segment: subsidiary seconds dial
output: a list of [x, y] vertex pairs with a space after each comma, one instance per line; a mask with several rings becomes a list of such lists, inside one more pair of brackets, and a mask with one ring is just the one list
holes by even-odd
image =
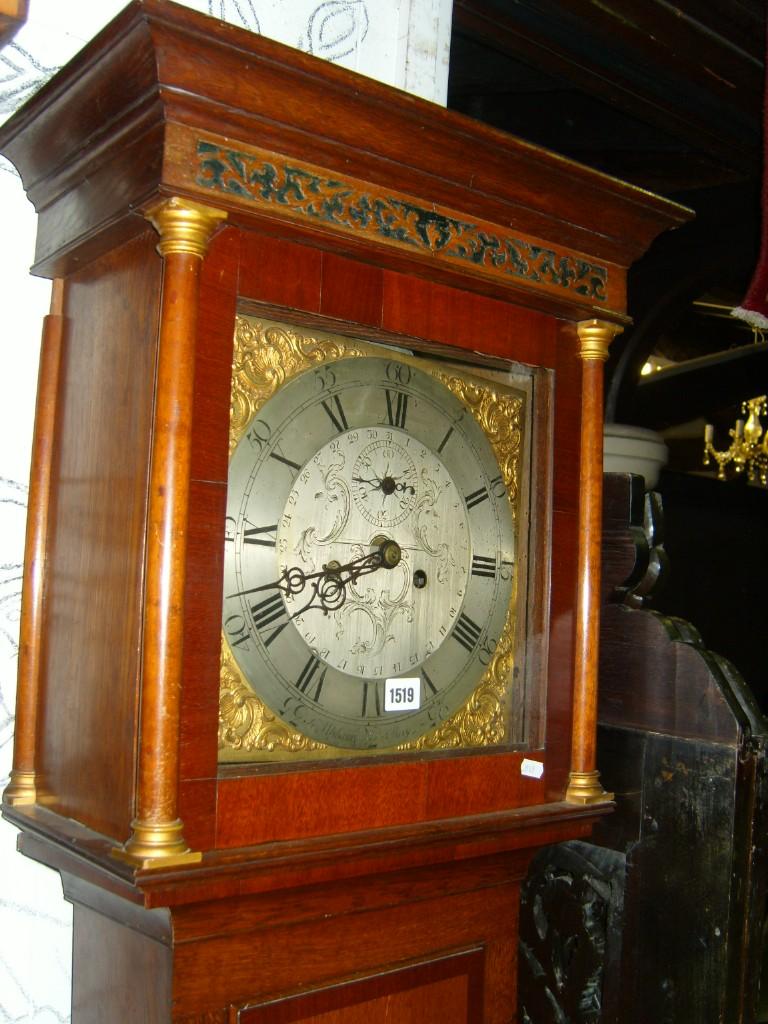
[[[496, 457], [479, 424], [461, 401], [433, 376], [403, 360], [366, 356], [343, 359], [299, 374], [264, 404], [240, 438], [231, 460], [228, 493], [223, 629], [233, 655], [248, 684], [274, 713], [311, 738], [342, 749], [386, 748], [412, 740], [436, 727], [465, 702], [482, 677], [506, 621], [512, 590], [515, 533], [510, 504]], [[407, 708], [397, 693], [408, 692]]]
[[378, 431], [370, 430], [353, 466], [352, 482], [359, 486], [352, 488], [356, 507], [366, 520], [374, 525], [392, 527], [406, 520], [415, 508], [417, 500], [416, 488], [417, 474], [413, 458], [407, 449], [412, 438], [406, 436], [393, 438], [392, 431], [387, 432], [389, 438], [380, 440]]

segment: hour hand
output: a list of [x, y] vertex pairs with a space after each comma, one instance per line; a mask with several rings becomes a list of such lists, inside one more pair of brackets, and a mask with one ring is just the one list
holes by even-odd
[[380, 538], [376, 548], [368, 553], [342, 564], [334, 560], [323, 565], [322, 569], [311, 573], [305, 573], [303, 569], [297, 566], [286, 568], [276, 580], [227, 595], [230, 598], [278, 588], [286, 597], [300, 595], [309, 583], [313, 592], [312, 597], [305, 605], [290, 617], [294, 618], [312, 608], [321, 608], [326, 614], [341, 607], [345, 601], [347, 584], [356, 582], [358, 578], [376, 571], [381, 568], [392, 568], [399, 563], [401, 556], [399, 545], [387, 538]]
[[376, 548], [367, 554], [343, 564], [333, 561], [323, 566], [323, 572], [315, 574], [311, 585], [313, 593], [309, 601], [290, 617], [294, 618], [311, 609], [316, 608], [322, 610], [325, 614], [340, 609], [346, 601], [347, 584], [353, 584], [361, 577], [383, 569], [391, 569], [401, 561], [401, 550], [397, 543], [387, 538], [381, 538]]

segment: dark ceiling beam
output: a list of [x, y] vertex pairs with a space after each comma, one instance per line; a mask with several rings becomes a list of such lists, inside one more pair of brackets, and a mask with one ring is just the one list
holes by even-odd
[[571, 151], [570, 155], [575, 159], [590, 166], [609, 167], [612, 175], [639, 184], [650, 191], [666, 195], [677, 195], [697, 189], [704, 189], [743, 181], [743, 171], [732, 167], [725, 167], [708, 156], [697, 153], [683, 156], [650, 150], [629, 152], [613, 149], [607, 145], [603, 147], [593, 147]]
[[658, 430], [686, 422], [704, 415], [711, 417], [714, 411], [743, 401], [765, 392], [768, 379], [768, 342], [745, 346], [693, 360], [685, 364], [660, 371], [641, 379], [635, 394], [635, 418], [632, 422]]
[[[706, 153], [744, 178], [755, 174], [760, 164], [763, 26], [765, 14], [762, 1], [738, 5], [741, 21], [737, 20], [735, 0], [721, 0], [719, 31], [701, 22], [683, 6], [656, 0], [565, 0], [556, 3], [551, 0], [454, 0], [454, 29], [574, 86], [640, 120], [658, 126], [700, 153]], [[737, 30], [721, 35], [731, 5]], [[750, 49], [744, 47], [749, 37], [754, 41]]]

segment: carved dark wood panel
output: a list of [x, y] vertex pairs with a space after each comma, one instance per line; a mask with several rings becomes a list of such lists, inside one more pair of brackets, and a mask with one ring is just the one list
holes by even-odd
[[603, 609], [601, 627], [599, 765], [606, 786], [616, 794], [616, 811], [595, 826], [595, 846], [570, 843], [539, 854], [524, 888], [521, 910], [520, 1000], [522, 1024], [757, 1024], [768, 1016], [758, 1010], [768, 875], [768, 728], [741, 676], [729, 662], [708, 650], [690, 622], [649, 610], [666, 568], [659, 497], [644, 494], [639, 478], [608, 475], [605, 488]]
[[[610, 1004], [615, 1002], [611, 990], [621, 946], [622, 895], [625, 859], [621, 853], [574, 841], [544, 850], [535, 859], [521, 897], [519, 981], [519, 1014], [521, 1024], [592, 1024], [616, 1020]], [[611, 977], [606, 985], [606, 968]]]
[[[596, 828], [595, 840], [626, 854], [625, 927], [621, 962], [620, 1019], [623, 1024], [686, 1024], [690, 1021], [753, 1024], [756, 1020], [766, 894], [766, 724], [742, 678], [729, 662], [706, 648], [697, 630], [685, 620], [649, 610], [664, 564], [659, 496], [642, 496], [636, 478], [607, 476], [604, 592], [609, 602], [602, 613], [598, 761], [608, 787], [616, 792], [617, 813]], [[633, 566], [629, 551], [634, 545], [637, 554]]]

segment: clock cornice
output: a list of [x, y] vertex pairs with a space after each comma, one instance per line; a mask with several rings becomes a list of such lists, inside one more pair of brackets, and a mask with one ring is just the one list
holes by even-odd
[[[554, 308], [571, 317], [599, 316], [624, 322], [625, 270], [659, 231], [688, 219], [687, 209], [440, 107], [239, 28], [208, 19], [166, 0], [135, 0], [0, 129], [0, 150], [16, 165], [40, 217], [34, 272], [58, 277], [90, 262], [107, 248], [142, 231], [141, 209], [165, 196], [176, 195], [226, 209], [233, 223], [267, 222], [273, 230], [301, 235], [324, 228], [323, 241], [330, 249], [355, 253], [375, 245], [380, 259], [413, 272], [434, 274], [435, 233], [454, 230], [453, 247], [468, 252], [458, 265], [440, 264], [442, 277], [491, 294], [516, 295], [523, 304]], [[239, 188], [212, 189], [210, 175], [191, 166], [206, 144], [231, 161], [253, 159], [329, 182], [340, 180], [374, 203], [397, 203], [416, 242], [410, 246], [328, 223], [303, 224], [289, 203], [259, 203], [258, 191], [242, 180]], [[585, 264], [606, 277], [602, 290], [595, 291]], [[521, 272], [500, 275], [493, 271], [500, 261]], [[418, 233], [432, 232], [431, 245], [418, 246]], [[217, 68], [214, 75], [199, 75], [198, 67]]]

